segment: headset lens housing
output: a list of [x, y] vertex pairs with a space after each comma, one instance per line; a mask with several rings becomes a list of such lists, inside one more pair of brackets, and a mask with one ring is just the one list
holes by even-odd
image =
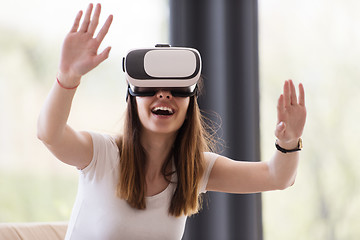
[[158, 47], [143, 49], [136, 49], [129, 52], [123, 60], [123, 70], [126, 75], [126, 80], [129, 86], [127, 91], [133, 96], [153, 96], [161, 89], [167, 90], [171, 92], [174, 97], [186, 97], [196, 95], [197, 84], [201, 73], [201, 58], [199, 53], [196, 49], [190, 48], [171, 47], [167, 45]]

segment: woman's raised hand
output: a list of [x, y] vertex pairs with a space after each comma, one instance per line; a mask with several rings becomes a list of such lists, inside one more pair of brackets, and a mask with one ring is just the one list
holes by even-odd
[[70, 32], [67, 35], [64, 41], [62, 49], [58, 77], [64, 86], [68, 87], [77, 86], [80, 82], [81, 76], [82, 76], [93, 69], [106, 59], [108, 58], [111, 47], [108, 47], [99, 54], [98, 53], [98, 48], [106, 35], [112, 22], [113, 16], [109, 16], [97, 35], [95, 38], [94, 34], [98, 24], [101, 10], [101, 5], [97, 4], [92, 18], [91, 20], [91, 15], [93, 8], [93, 4], [89, 4], [82, 22], [80, 27], [80, 22], [82, 15], [82, 11], [79, 11]]
[[278, 119], [275, 134], [278, 140], [278, 144], [282, 147], [286, 149], [292, 149], [296, 147], [298, 143], [298, 139], [301, 137], [304, 127], [306, 119], [305, 94], [303, 85], [299, 83], [299, 96], [297, 99], [296, 90], [294, 84], [291, 79], [287, 81], [285, 81], [284, 86], [283, 94], [280, 95], [278, 102], [277, 111]]

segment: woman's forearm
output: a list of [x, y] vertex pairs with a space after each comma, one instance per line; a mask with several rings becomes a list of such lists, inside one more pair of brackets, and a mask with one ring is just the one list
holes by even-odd
[[271, 178], [273, 182], [277, 189], [284, 189], [291, 186], [294, 183], [296, 176], [300, 153], [299, 152], [283, 153], [279, 151], [276, 150], [276, 151], [271, 159], [268, 163]]
[[50, 145], [57, 142], [61, 137], [67, 125], [67, 121], [70, 113], [72, 102], [76, 89], [66, 89], [60, 86], [59, 83], [55, 82], [50, 92], [40, 113], [37, 126], [38, 132], [38, 138], [44, 142]]
[[299, 96], [297, 97], [295, 86], [292, 80], [288, 80], [284, 82], [283, 92], [278, 99], [277, 112], [278, 118], [275, 133], [277, 140], [278, 148], [272, 158], [268, 163], [270, 176], [270, 180], [276, 189], [283, 189], [292, 185], [295, 180], [299, 158], [299, 152], [287, 152], [285, 153], [282, 151], [298, 149], [301, 145], [300, 138], [303, 132], [306, 119], [305, 94], [304, 88], [302, 84], [299, 84]]

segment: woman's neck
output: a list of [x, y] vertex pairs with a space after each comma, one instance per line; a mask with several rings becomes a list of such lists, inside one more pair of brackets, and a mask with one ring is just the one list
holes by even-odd
[[173, 146], [176, 137], [176, 133], [172, 134], [161, 134], [144, 131], [143, 130], [141, 139], [141, 143], [145, 150], [147, 156], [146, 167], [146, 178], [153, 179], [157, 177], [162, 176], [162, 172], [161, 171], [164, 163], [168, 158]]

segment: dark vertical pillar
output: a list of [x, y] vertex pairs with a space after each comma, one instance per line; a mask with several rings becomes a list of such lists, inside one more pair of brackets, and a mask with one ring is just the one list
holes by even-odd
[[[170, 0], [170, 42], [172, 46], [181, 46], [194, 47], [200, 51], [203, 61], [203, 72], [205, 88], [205, 94], [199, 98], [200, 107], [206, 111], [215, 111], [221, 116], [222, 124], [221, 134], [226, 143], [226, 147], [221, 154], [237, 160], [260, 161], [259, 118], [258, 50], [257, 1], [249, 0]], [[261, 194], [246, 194], [242, 195], [219, 193], [208, 193], [208, 207], [205, 205], [201, 213], [188, 219], [183, 239], [210, 240], [240, 239], [249, 240], [262, 240]]]

